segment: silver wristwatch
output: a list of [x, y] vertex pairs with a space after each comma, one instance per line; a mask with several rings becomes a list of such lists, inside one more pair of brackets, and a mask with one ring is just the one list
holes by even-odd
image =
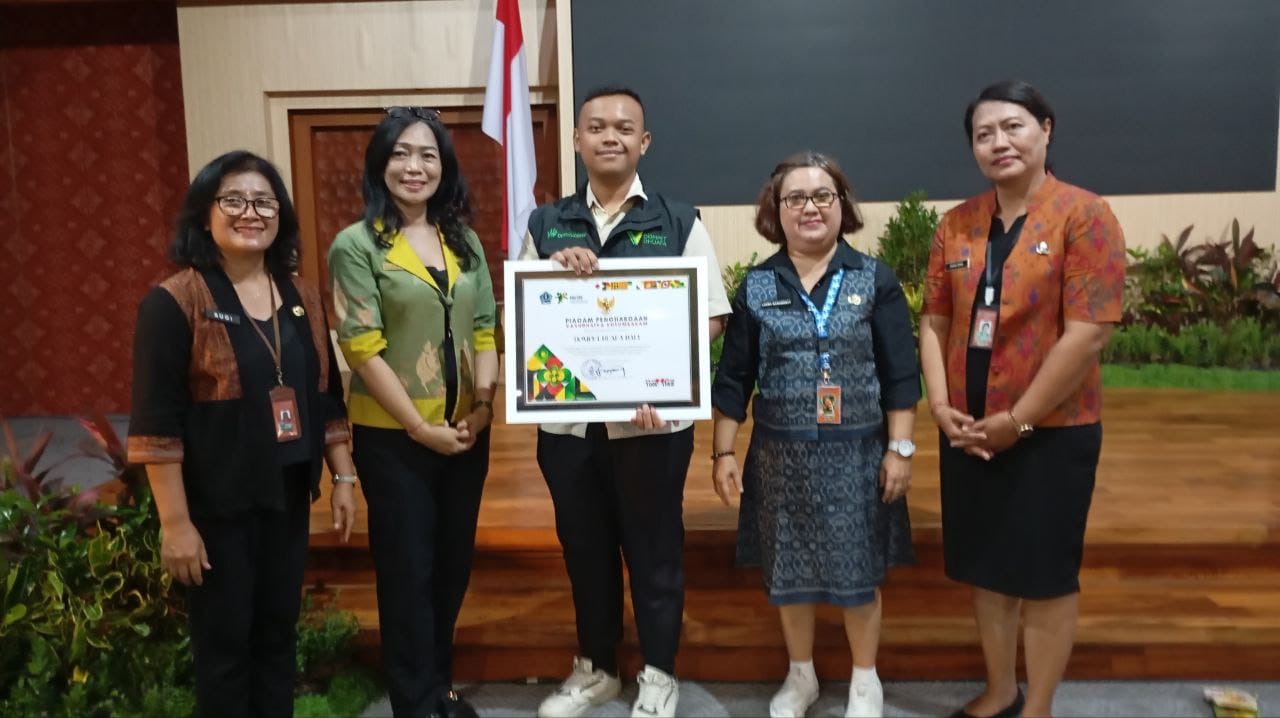
[[887, 442], [887, 449], [899, 455], [904, 458], [911, 458], [916, 451], [916, 446], [912, 440], [908, 439], [896, 440]]

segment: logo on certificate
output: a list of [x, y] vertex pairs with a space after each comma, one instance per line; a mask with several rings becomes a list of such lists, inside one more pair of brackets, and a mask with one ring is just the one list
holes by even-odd
[[598, 307], [602, 313], [607, 315], [612, 311], [616, 304], [616, 298], [606, 297], [599, 297], [596, 301]]
[[586, 385], [546, 346], [542, 344], [526, 362], [526, 385], [529, 389], [529, 401], [540, 402], [592, 401], [597, 398]]
[[550, 292], [544, 292], [539, 295], [539, 301], [544, 305], [549, 305], [552, 301], [552, 296]]

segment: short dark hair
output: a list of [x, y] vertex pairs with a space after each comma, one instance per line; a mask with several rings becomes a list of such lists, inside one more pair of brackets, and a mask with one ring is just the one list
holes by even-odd
[[[1043, 94], [1028, 82], [1014, 79], [995, 83], [985, 88], [968, 105], [965, 112], [964, 123], [966, 138], [972, 147], [973, 138], [973, 117], [978, 105], [987, 101], [1007, 102], [1021, 106], [1035, 118], [1038, 124], [1043, 125], [1045, 120], [1049, 120], [1053, 131], [1049, 138], [1050, 146], [1057, 129], [1056, 116], [1048, 101]], [[1046, 168], [1050, 164], [1046, 160]]]
[[277, 216], [277, 236], [266, 251], [264, 260], [267, 271], [278, 279], [285, 279], [297, 269], [300, 254], [299, 221], [283, 180], [275, 166], [262, 157], [243, 149], [223, 154], [208, 163], [198, 172], [188, 188], [176, 221], [173, 239], [169, 249], [170, 259], [179, 266], [205, 270], [221, 266], [222, 255], [209, 230], [209, 219], [218, 190], [226, 176], [244, 172], [255, 172], [267, 179], [280, 206]]
[[776, 166], [761, 191], [757, 200], [755, 228], [767, 241], [785, 246], [786, 240], [780, 220], [780, 189], [784, 179], [792, 170], [808, 167], [814, 167], [822, 170], [830, 176], [835, 184], [842, 212], [840, 235], [857, 233], [864, 225], [854, 200], [851, 184], [837, 162], [824, 154], [810, 150], [791, 155]]
[[634, 100], [641, 107], [642, 113], [642, 120], [645, 113], [645, 107], [640, 95], [633, 89], [627, 86], [618, 84], [604, 85], [595, 87], [589, 90], [579, 106], [578, 115], [580, 118], [582, 108], [588, 103], [598, 98], [602, 97], [620, 95], [629, 97]]
[[468, 185], [462, 173], [450, 134], [435, 110], [421, 107], [391, 107], [374, 129], [366, 149], [362, 193], [365, 204], [363, 220], [379, 245], [388, 248], [405, 223], [404, 219], [386, 184], [385, 171], [397, 141], [406, 129], [417, 123], [425, 124], [432, 132], [437, 142], [442, 168], [441, 179], [435, 192], [427, 201], [427, 217], [441, 228], [443, 241], [456, 256], [462, 269], [467, 270], [477, 258], [466, 240], [467, 227], [472, 217]]

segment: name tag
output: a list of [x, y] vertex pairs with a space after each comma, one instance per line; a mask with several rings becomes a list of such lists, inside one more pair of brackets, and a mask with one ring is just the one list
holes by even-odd
[[761, 307], [766, 308], [783, 307], [792, 305], [792, 301], [788, 299], [783, 299], [779, 300], [775, 300], [764, 302], [762, 302]]
[[966, 259], [950, 262], [945, 264], [945, 270], [949, 271], [966, 268], [971, 264], [967, 257]]
[[233, 325], [239, 325], [241, 322], [241, 317], [236, 314], [210, 309], [205, 312], [205, 318]]

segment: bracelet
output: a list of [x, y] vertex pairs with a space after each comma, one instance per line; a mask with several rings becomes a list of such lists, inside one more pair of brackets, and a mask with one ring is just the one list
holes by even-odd
[[727, 450], [729, 451], [713, 452], [711, 455], [712, 462], [722, 457], [735, 455], [735, 450]]
[[332, 482], [334, 485], [341, 484], [349, 484], [353, 485], [357, 483], [358, 478], [355, 474], [350, 475], [332, 474]]
[[1006, 412], [1014, 427], [1017, 434], [1018, 438], [1028, 438], [1034, 431], [1034, 425], [1021, 423], [1014, 414], [1010, 408]]

